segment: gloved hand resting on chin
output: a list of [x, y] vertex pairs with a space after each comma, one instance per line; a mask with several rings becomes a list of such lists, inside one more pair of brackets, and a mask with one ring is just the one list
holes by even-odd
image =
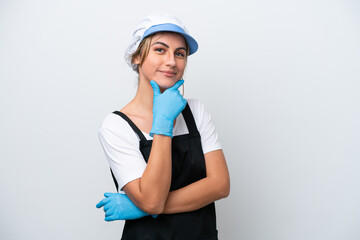
[[180, 93], [178, 89], [184, 82], [184, 80], [180, 80], [174, 84], [171, 88], [166, 89], [163, 93], [160, 92], [160, 88], [156, 82], [152, 80], [150, 83], [152, 87], [154, 92], [153, 105], [153, 119], [152, 128], [150, 132], [150, 136], [157, 134], [164, 135], [172, 137], [173, 131], [173, 125], [176, 118], [186, 106], [187, 102]]

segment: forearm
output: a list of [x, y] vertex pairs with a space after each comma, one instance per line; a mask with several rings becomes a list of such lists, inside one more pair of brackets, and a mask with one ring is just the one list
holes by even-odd
[[171, 138], [166, 136], [160, 135], [154, 135], [153, 143], [147, 166], [142, 176], [140, 183], [140, 192], [148, 197], [148, 201], [149, 200], [154, 197], [165, 201], [169, 192], [171, 181]]
[[205, 206], [215, 201], [228, 196], [229, 192], [229, 184], [228, 180], [220, 181], [214, 178], [207, 177], [175, 191], [170, 192], [166, 201], [163, 213], [168, 214], [193, 211]]
[[[141, 178], [130, 183], [124, 187], [125, 192], [129, 195], [130, 199], [140, 208], [149, 213], [155, 214], [162, 211], [169, 192], [171, 181], [171, 137], [160, 135], [154, 135], [151, 151], [146, 168]], [[136, 191], [132, 188], [136, 184]], [[132, 190], [127, 192], [131, 186]]]
[[191, 211], [196, 210], [209, 204], [215, 201], [228, 196], [230, 192], [230, 178], [226, 163], [225, 157], [223, 154], [222, 150], [217, 150], [205, 154], [206, 177], [189, 185], [175, 191], [170, 192], [167, 201], [166, 201], [163, 213], [168, 213], [166, 214]]

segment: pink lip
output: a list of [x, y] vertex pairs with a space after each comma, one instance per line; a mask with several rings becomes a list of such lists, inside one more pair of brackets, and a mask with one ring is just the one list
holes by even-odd
[[176, 72], [170, 71], [164, 71], [160, 70], [160, 72], [164, 74], [164, 75], [168, 77], [172, 77], [176, 75]]

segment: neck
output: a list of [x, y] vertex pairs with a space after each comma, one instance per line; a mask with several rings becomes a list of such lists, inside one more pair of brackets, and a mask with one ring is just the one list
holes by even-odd
[[148, 116], [152, 116], [153, 100], [153, 90], [151, 86], [149, 81], [147, 81], [139, 79], [139, 81], [137, 91], [135, 96], [133, 100], [131, 101], [136, 107], [138, 114], [144, 116], [144, 117]]

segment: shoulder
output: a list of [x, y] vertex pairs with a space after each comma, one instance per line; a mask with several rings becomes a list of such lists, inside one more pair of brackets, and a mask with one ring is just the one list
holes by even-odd
[[128, 123], [128, 122], [118, 115], [113, 113], [109, 113], [104, 119], [99, 130], [99, 135], [100, 139], [102, 138], [106, 138], [110, 140], [112, 138], [120, 138], [124, 140], [128, 140], [137, 142], [138, 141], [136, 135]]
[[205, 116], [206, 118], [209, 114], [206, 109], [204, 104], [201, 100], [197, 99], [187, 99], [187, 101], [188, 103], [195, 120], [197, 123], [197, 124], [201, 123], [204, 119]]
[[128, 123], [121, 117], [118, 115], [113, 113], [109, 113], [104, 119], [101, 125], [100, 129], [109, 129], [115, 131], [120, 131], [124, 129]]
[[204, 105], [200, 100], [196, 99], [188, 99], [188, 102], [196, 124], [199, 132], [201, 136], [201, 140], [204, 154], [208, 152], [222, 148], [220, 143], [219, 142], [217, 133], [215, 129], [215, 127], [212, 121], [212, 117], [206, 109]]
[[190, 106], [194, 106], [203, 105], [203, 104], [199, 99], [193, 98], [188, 98], [186, 99], [188, 103]]
[[187, 101], [191, 110], [192, 110], [193, 114], [196, 112], [201, 112], [205, 111], [205, 107], [203, 103], [203, 102], [198, 99], [190, 98], [191, 99], [187, 99]]

